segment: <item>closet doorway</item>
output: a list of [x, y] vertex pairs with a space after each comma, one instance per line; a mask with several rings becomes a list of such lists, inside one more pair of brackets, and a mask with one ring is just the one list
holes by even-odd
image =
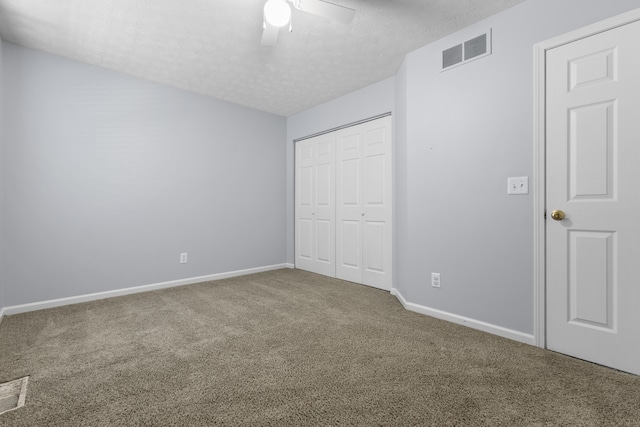
[[391, 115], [385, 116], [304, 139], [295, 141], [295, 263], [297, 268], [387, 290], [392, 288], [392, 178]]

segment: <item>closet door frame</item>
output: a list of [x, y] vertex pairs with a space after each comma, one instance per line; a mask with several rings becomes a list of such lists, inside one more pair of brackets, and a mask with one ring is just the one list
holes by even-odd
[[[295, 268], [306, 270], [390, 291], [393, 286], [393, 230], [393, 162], [392, 121], [391, 112], [294, 140], [294, 254]], [[342, 230], [338, 230], [338, 192], [342, 191], [338, 182], [341, 172], [338, 166], [338, 136], [355, 130], [361, 132], [358, 174], [359, 184], [364, 186], [364, 198], [360, 197], [353, 210], [354, 221], [358, 222], [356, 244], [356, 260], [357, 269], [348, 269], [349, 273], [345, 274], [345, 269], [340, 269], [338, 255], [343, 256], [344, 242], [339, 242], [337, 237], [343, 235]], [[333, 232], [329, 232], [333, 241], [333, 258], [332, 269], [320, 271], [317, 260], [318, 245], [310, 237], [319, 235], [317, 216], [318, 208], [314, 193], [301, 205], [301, 188], [315, 188], [318, 172], [311, 161], [311, 169], [306, 170], [306, 181], [301, 175], [301, 169], [309, 165], [310, 153], [302, 155], [301, 150], [309, 151], [314, 139], [330, 134], [334, 137], [333, 190]], [[366, 184], [368, 173], [380, 165], [379, 159], [381, 154], [383, 158], [382, 167], [384, 174], [381, 188], [371, 192]], [[375, 134], [382, 137], [377, 143], [370, 145], [365, 144], [366, 139]], [[367, 203], [376, 195], [382, 195], [383, 203]], [[382, 148], [382, 152], [375, 152], [375, 147]], [[371, 247], [379, 249], [372, 253]], [[301, 243], [306, 243], [305, 248], [301, 247]]]

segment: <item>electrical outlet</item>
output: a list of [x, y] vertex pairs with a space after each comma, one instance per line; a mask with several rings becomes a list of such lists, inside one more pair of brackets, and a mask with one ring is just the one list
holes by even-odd
[[431, 281], [432, 287], [439, 288], [441, 287], [440, 280], [440, 273], [431, 273]]
[[180, 263], [187, 263], [187, 253], [180, 253]]

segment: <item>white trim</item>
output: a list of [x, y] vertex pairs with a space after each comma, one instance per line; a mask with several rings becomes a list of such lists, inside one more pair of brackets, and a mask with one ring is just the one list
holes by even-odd
[[0, 325], [2, 321], [5, 313], [5, 307], [1, 307], [0, 310]]
[[62, 306], [103, 299], [137, 293], [174, 287], [239, 276], [286, 268], [292, 268], [292, 264], [283, 263], [275, 265], [259, 267], [215, 274], [182, 279], [146, 285], [132, 287], [102, 292], [57, 299], [38, 302], [6, 307], [3, 310], [4, 314], [9, 315]]
[[546, 246], [545, 223], [544, 219], [546, 196], [545, 186], [546, 170], [546, 124], [545, 120], [546, 56], [548, 50], [588, 37], [640, 20], [640, 9], [635, 9], [622, 14], [582, 28], [534, 45], [534, 94], [533, 155], [533, 203], [534, 207], [533, 242], [534, 268], [533, 272], [534, 310], [534, 328], [535, 346], [546, 348], [546, 259], [545, 250]]
[[398, 299], [405, 309], [418, 313], [426, 315], [453, 323], [465, 326], [482, 331], [523, 343], [531, 345], [535, 345], [534, 335], [528, 334], [499, 326], [473, 319], [431, 308], [418, 304], [407, 302], [400, 292], [396, 288], [392, 288], [390, 293]]
[[545, 215], [546, 205], [546, 155], [545, 132], [546, 127], [545, 120], [545, 107], [546, 103], [545, 94], [546, 83], [545, 79], [546, 61], [546, 50], [535, 44], [534, 49], [534, 91], [533, 95], [534, 101], [533, 170], [532, 189], [533, 199], [533, 311], [533, 321], [535, 345], [542, 348], [546, 348], [546, 261], [546, 227]]

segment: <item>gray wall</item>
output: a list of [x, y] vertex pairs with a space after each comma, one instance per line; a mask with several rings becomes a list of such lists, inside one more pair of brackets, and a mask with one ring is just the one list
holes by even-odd
[[[532, 332], [532, 196], [506, 196], [506, 177], [532, 174], [532, 44], [639, 6], [640, 0], [562, 0], [531, 0], [408, 55], [397, 76], [286, 119], [4, 43], [1, 55], [5, 128], [0, 141], [2, 166], [0, 177], [0, 222], [4, 227], [4, 237], [0, 239], [4, 269], [0, 269], [0, 307], [293, 261], [293, 139], [389, 111], [394, 113], [395, 147], [396, 288], [411, 302], [527, 333]], [[494, 31], [494, 55], [444, 73], [439, 72], [440, 51], [492, 27]], [[442, 273], [442, 288], [436, 291], [429, 286], [429, 272]], [[178, 252], [189, 252], [189, 264], [179, 265]]]
[[[533, 44], [640, 6], [639, 0], [619, 0], [612, 2], [597, 0], [530, 0], [409, 54], [395, 78], [395, 197], [396, 253], [395, 286], [408, 302], [526, 333], [533, 332], [532, 196], [507, 196], [506, 181], [509, 176], [532, 176], [533, 66]], [[288, 122], [288, 141], [314, 129], [311, 123], [322, 123], [326, 128], [341, 121], [335, 114], [345, 114], [344, 122], [370, 114], [370, 107], [356, 102], [361, 95], [356, 93], [290, 118]], [[493, 27], [494, 55], [442, 73], [439, 68], [442, 50], [480, 34]], [[442, 289], [435, 289], [430, 286], [430, 272], [440, 272]], [[386, 91], [377, 101], [368, 101], [387, 108], [390, 91]], [[293, 162], [289, 151], [289, 198], [294, 197], [291, 185]], [[293, 258], [293, 240], [289, 234], [288, 260]], [[288, 223], [292, 224], [292, 203], [289, 199]], [[333, 120], [325, 125], [327, 113]]]
[[393, 111], [395, 100], [395, 78], [389, 78], [361, 89], [345, 96], [292, 116], [287, 119], [287, 214], [286, 218], [287, 236], [287, 261], [294, 264], [294, 140], [371, 117]]
[[[4, 62], [5, 155], [8, 160], [2, 178], [6, 183], [6, 292], [4, 304], [8, 306], [283, 263], [286, 259], [285, 224], [286, 119], [276, 116], [5, 43]], [[179, 264], [179, 252], [189, 252], [188, 264]]]
[[[502, 13], [407, 55], [398, 79], [406, 96], [406, 139], [396, 142], [403, 146], [396, 165], [405, 176], [398, 180], [405, 186], [398, 193], [397, 287], [406, 299], [414, 303], [527, 333], [533, 332], [532, 196], [507, 196], [506, 181], [509, 176], [532, 176], [533, 61], [532, 48], [534, 44], [639, 6], [640, 1], [564, 0], [529, 0]], [[493, 55], [442, 73], [439, 69], [442, 50], [480, 34], [489, 28], [493, 29]], [[430, 272], [441, 272], [441, 290], [430, 287]]]

